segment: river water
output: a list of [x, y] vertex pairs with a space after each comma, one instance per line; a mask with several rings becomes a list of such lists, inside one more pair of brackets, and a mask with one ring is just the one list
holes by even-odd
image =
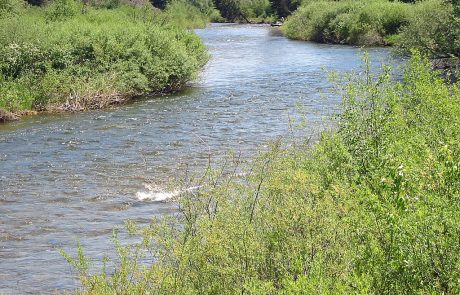
[[[206, 165], [209, 157], [217, 158], [230, 150], [249, 156], [269, 140], [287, 134], [291, 118], [305, 117], [307, 124], [303, 132], [315, 133], [329, 124], [328, 116], [338, 110], [339, 98], [330, 94], [330, 85], [327, 81], [327, 71], [344, 72], [360, 68], [362, 51], [354, 47], [325, 45], [287, 40], [269, 26], [241, 25], [212, 25], [208, 28], [197, 31], [208, 47], [212, 57], [199, 79], [181, 94], [165, 97], [147, 97], [130, 104], [105, 110], [73, 114], [36, 116], [25, 118], [20, 121], [0, 126], [0, 294], [50, 293], [54, 290], [73, 289], [77, 283], [73, 272], [58, 252], [58, 248], [73, 249], [79, 239], [90, 256], [99, 257], [111, 248], [110, 235], [113, 228], [122, 225], [124, 220], [132, 219], [144, 224], [154, 215], [175, 212], [174, 203], [163, 201], [174, 193], [166, 188], [169, 180], [183, 174], [186, 168], [198, 171]], [[387, 61], [390, 57], [388, 49], [367, 49], [375, 62]]]

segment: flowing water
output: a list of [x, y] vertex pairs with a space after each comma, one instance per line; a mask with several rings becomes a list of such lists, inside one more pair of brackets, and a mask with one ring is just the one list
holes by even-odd
[[[198, 80], [181, 94], [159, 98], [147, 97], [131, 104], [104, 110], [75, 114], [32, 116], [20, 121], [0, 126], [0, 293], [18, 294], [31, 293], [45, 293], [74, 288], [77, 282], [71, 269], [58, 252], [58, 248], [75, 249], [77, 239], [81, 241], [90, 256], [99, 257], [111, 248], [110, 235], [113, 228], [122, 225], [124, 220], [132, 219], [144, 224], [154, 215], [175, 212], [174, 203], [164, 201], [178, 193], [174, 189], [166, 190], [168, 180], [181, 174], [186, 168], [198, 171], [206, 165], [210, 154], [215, 159], [231, 150], [247, 156], [262, 148], [266, 141], [287, 134], [291, 119], [298, 117], [299, 112], [308, 120], [304, 132], [316, 132], [328, 124], [328, 115], [337, 111], [340, 100], [336, 95], [320, 95], [331, 92], [326, 71], [344, 72], [360, 68], [362, 51], [356, 47], [323, 45], [289, 40], [281, 36], [268, 26], [231, 25], [213, 25], [197, 32], [208, 46], [212, 58]], [[369, 49], [372, 59], [378, 62], [389, 60], [388, 49]]]

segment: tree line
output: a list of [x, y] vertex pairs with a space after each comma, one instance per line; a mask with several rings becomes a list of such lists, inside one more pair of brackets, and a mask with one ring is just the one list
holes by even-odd
[[[223, 18], [227, 21], [246, 21], [250, 18], [271, 16], [275, 16], [281, 18], [286, 17], [296, 10], [301, 3], [301, 0], [188, 0], [189, 3], [199, 8], [205, 13], [213, 8], [217, 8]], [[175, 0], [149, 0], [153, 6], [159, 9], [164, 9]], [[26, 0], [27, 3], [34, 6], [41, 6], [46, 4], [47, 0]], [[93, 0], [84, 0], [84, 2], [89, 2]]]

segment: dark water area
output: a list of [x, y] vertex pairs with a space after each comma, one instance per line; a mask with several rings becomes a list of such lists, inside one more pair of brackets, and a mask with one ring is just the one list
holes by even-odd
[[[355, 47], [325, 45], [287, 40], [268, 26], [242, 25], [214, 25], [197, 31], [208, 47], [212, 58], [197, 81], [180, 94], [157, 98], [147, 97], [130, 104], [109, 109], [75, 114], [33, 116], [0, 127], [0, 293], [16, 294], [33, 293], [51, 293], [55, 290], [67, 290], [77, 287], [75, 274], [58, 252], [59, 248], [74, 249], [79, 239], [90, 257], [100, 257], [112, 248], [110, 237], [113, 228], [122, 226], [124, 220], [132, 219], [145, 224], [153, 216], [175, 212], [175, 203], [164, 201], [176, 193], [167, 184], [183, 172], [186, 166], [195, 171], [203, 169], [210, 155], [216, 159], [231, 150], [248, 157], [259, 149], [263, 148], [267, 141], [286, 134], [293, 119], [304, 117], [307, 121], [303, 133], [315, 133], [330, 125], [330, 115], [338, 111], [340, 98], [330, 94], [331, 86], [327, 79], [327, 71], [347, 72], [360, 67], [362, 51]], [[388, 48], [367, 49], [375, 64], [390, 60]]]

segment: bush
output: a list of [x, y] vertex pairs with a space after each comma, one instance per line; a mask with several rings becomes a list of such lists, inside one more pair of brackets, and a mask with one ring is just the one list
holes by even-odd
[[53, 21], [64, 20], [73, 17], [82, 12], [83, 7], [83, 3], [75, 0], [53, 0], [48, 6], [45, 13], [46, 20]]
[[271, 18], [271, 6], [269, 0], [215, 0], [216, 7], [220, 12], [223, 18], [228, 21], [232, 22], [236, 22], [240, 21], [245, 22], [263, 22], [267, 19]]
[[174, 1], [168, 5], [165, 11], [165, 15], [168, 20], [167, 22], [174, 23], [182, 27], [188, 28], [192, 28], [205, 27], [209, 21], [209, 19], [215, 11], [212, 7], [202, 7], [203, 11], [199, 8], [187, 2], [178, 1]]
[[2, 18], [10, 16], [15, 16], [17, 15], [24, 9], [25, 5], [24, 1], [20, 0], [0, 0], [0, 18]]
[[307, 1], [290, 17], [283, 28], [284, 32], [289, 38], [303, 40], [310, 40], [318, 42], [331, 43], [365, 45], [397, 45], [401, 53], [409, 53], [413, 48], [434, 58], [453, 57], [459, 58], [460, 54], [460, 16], [458, 3], [444, 0], [408, 1], [413, 3], [390, 2], [383, 0], [376, 0], [364, 2], [355, 0], [332, 1], [323, 0], [319, 1]]
[[437, 0], [428, 0], [422, 2], [414, 7], [415, 10], [408, 26], [403, 29], [397, 46], [405, 52], [409, 52], [411, 49], [415, 48], [420, 51], [433, 57], [460, 57], [460, 14], [455, 11], [455, 6], [445, 1]]
[[185, 30], [177, 20], [148, 6], [137, 7], [125, 6], [111, 10], [86, 7], [83, 14], [81, 4], [67, 0], [59, 0], [60, 2], [50, 4], [46, 9], [40, 8], [31, 9], [16, 19], [0, 19], [0, 26], [8, 29], [0, 31], [0, 109], [10, 111], [33, 108], [38, 110], [57, 107], [61, 109], [77, 110], [88, 108], [96, 108], [122, 101], [133, 96], [149, 92], [175, 91], [183, 87], [186, 82], [194, 78], [199, 70], [205, 63], [208, 57], [204, 46], [196, 35]]
[[279, 18], [284, 18], [288, 16], [297, 9], [300, 5], [302, 1], [296, 0], [271, 0], [271, 5], [276, 14]]
[[245, 17], [249, 19], [262, 18], [262, 19], [268, 17], [270, 13], [271, 8], [270, 3], [268, 0], [242, 0], [240, 3], [240, 8], [242, 13]]
[[125, 248], [115, 243], [119, 259], [115, 272], [89, 275], [86, 259], [80, 250], [79, 260], [66, 257], [81, 272], [82, 294], [111, 294], [115, 292], [130, 294], [158, 293], [165, 294], [308, 294], [312, 293], [329, 294], [459, 294], [460, 254], [457, 250], [460, 227], [460, 89], [458, 85], [447, 85], [433, 72], [427, 62], [416, 56], [409, 62], [403, 80], [392, 81], [389, 69], [384, 67], [381, 75], [374, 77], [366, 65], [362, 77], [353, 76], [342, 85], [343, 109], [338, 118], [336, 130], [324, 133], [313, 147], [308, 144], [285, 148], [279, 142], [274, 143], [271, 150], [254, 160], [243, 177], [238, 172], [241, 167], [208, 171], [198, 182], [201, 187], [198, 192], [185, 194], [179, 200], [180, 215], [152, 221], [150, 226], [138, 228], [131, 222], [126, 223], [129, 234], [141, 234], [142, 240]]
[[368, 45], [385, 45], [392, 40], [391, 36], [399, 33], [400, 29], [408, 23], [411, 7], [411, 5], [398, 2], [376, 1], [365, 2], [350, 0], [336, 2], [332, 1], [322, 1], [308, 2], [300, 8], [290, 17], [283, 28], [284, 32], [289, 38], [329, 43]]

